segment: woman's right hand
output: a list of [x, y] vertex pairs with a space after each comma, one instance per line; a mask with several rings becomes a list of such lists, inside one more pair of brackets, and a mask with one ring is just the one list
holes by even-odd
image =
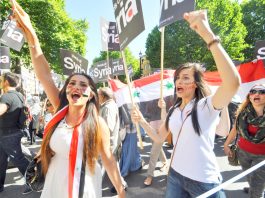
[[229, 145], [224, 145], [224, 153], [229, 157], [233, 156], [232, 155], [231, 149], [230, 149]]
[[17, 21], [17, 25], [21, 28], [24, 33], [25, 36], [30, 46], [31, 45], [35, 45], [34, 41], [35, 41], [37, 37], [34, 29], [31, 23], [30, 17], [29, 16], [15, 0], [10, 0], [11, 4], [12, 4], [13, 12], [12, 18], [16, 20]]

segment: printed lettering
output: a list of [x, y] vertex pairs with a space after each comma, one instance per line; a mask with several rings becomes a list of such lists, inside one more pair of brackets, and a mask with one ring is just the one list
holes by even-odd
[[[161, 0], [160, 5], [160, 13], [162, 13], [163, 7], [164, 4], [164, 10], [167, 10], [168, 9], [169, 1], [170, 0]], [[181, 3], [185, 1], [186, 0], [171, 0], [172, 4], [171, 6], [173, 7], [174, 6], [178, 3]]]
[[7, 64], [5, 63], [9, 63], [9, 57], [7, 56], [0, 56], [0, 63]]
[[14, 30], [13, 28], [9, 27], [7, 27], [8, 32], [7, 37], [8, 37], [18, 42], [21, 42], [23, 39], [23, 34], [19, 32]]
[[74, 72], [77, 73], [85, 73], [85, 70], [79, 65], [75, 62], [73, 61], [71, 57], [65, 57], [64, 60], [64, 67], [70, 70], [73, 70], [74, 68]]
[[[118, 32], [121, 33], [123, 28], [125, 28], [130, 21], [132, 21], [133, 18], [136, 14], [137, 16], [138, 11], [137, 7], [136, 0], [127, 0], [123, 8], [123, 2], [122, 0], [119, 4], [120, 9], [121, 8], [119, 13], [118, 14], [116, 18], [118, 28]], [[123, 27], [122, 29], [122, 25], [123, 23]]]
[[265, 59], [265, 47], [263, 47], [259, 49], [258, 52], [257, 58], [260, 59]]

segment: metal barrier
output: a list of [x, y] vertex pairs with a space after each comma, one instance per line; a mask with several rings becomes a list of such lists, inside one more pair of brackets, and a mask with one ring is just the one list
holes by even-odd
[[241, 173], [230, 179], [216, 187], [197, 197], [198, 198], [206, 198], [210, 196], [224, 188], [226, 186], [233, 183], [238, 180], [254, 171], [259, 168], [263, 166], [264, 164], [265, 166], [265, 160], [261, 162], [252, 167]]

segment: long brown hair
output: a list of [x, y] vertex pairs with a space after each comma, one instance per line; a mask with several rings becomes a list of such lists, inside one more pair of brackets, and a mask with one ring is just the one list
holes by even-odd
[[[196, 133], [196, 134], [200, 135], [201, 131], [200, 126], [198, 122], [197, 107], [199, 100], [209, 95], [210, 94], [210, 90], [208, 86], [206, 84], [203, 78], [203, 73], [201, 65], [197, 63], [186, 63], [181, 65], [176, 69], [176, 70], [174, 74], [174, 85], [181, 71], [185, 69], [192, 69], [194, 73], [194, 77], [195, 83], [198, 86], [195, 90], [195, 98], [194, 105], [191, 112], [191, 115], [193, 127]], [[166, 129], [168, 130], [169, 117], [170, 117], [174, 110], [176, 108], [180, 106], [182, 102], [182, 98], [177, 97], [176, 91], [176, 87], [175, 85], [174, 92], [174, 98], [175, 102], [173, 106], [169, 111], [166, 120]]]
[[[84, 138], [84, 142], [83, 157], [85, 159], [88, 166], [91, 172], [94, 173], [95, 169], [95, 165], [98, 158], [102, 143], [102, 132], [100, 131], [98, 114], [99, 108], [98, 96], [96, 86], [91, 77], [85, 74], [76, 73], [68, 77], [64, 85], [59, 94], [60, 104], [56, 111], [57, 112], [67, 105], [68, 105], [68, 101], [66, 95], [66, 88], [69, 83], [71, 79], [74, 75], [81, 75], [87, 78], [90, 86], [93, 97], [87, 102], [86, 107], [86, 113], [83, 120], [81, 126]], [[52, 128], [47, 133], [47, 134], [43, 140], [41, 148], [41, 156], [42, 170], [44, 175], [46, 175], [51, 159], [55, 153], [50, 147], [50, 141], [51, 137], [59, 123]]]
[[240, 113], [249, 105], [247, 104], [251, 104], [252, 106], [252, 104], [249, 97], [249, 92], [246, 97], [246, 98], [240, 106], [239, 104], [239, 106], [236, 112], [235, 111], [236, 117], [237, 118]]

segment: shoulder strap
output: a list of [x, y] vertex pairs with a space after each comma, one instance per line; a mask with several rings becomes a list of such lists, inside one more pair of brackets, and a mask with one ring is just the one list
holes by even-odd
[[187, 119], [191, 114], [191, 111], [186, 117], [182, 123], [177, 137], [176, 142], [174, 146], [170, 161], [170, 164], [169, 169], [171, 167], [174, 154], [175, 154], [176, 147], [181, 133], [182, 131], [182, 127], [183, 129], [184, 124]]
[[20, 100], [24, 106], [24, 101], [22, 97], [19, 93], [15, 92], [13, 92]]

